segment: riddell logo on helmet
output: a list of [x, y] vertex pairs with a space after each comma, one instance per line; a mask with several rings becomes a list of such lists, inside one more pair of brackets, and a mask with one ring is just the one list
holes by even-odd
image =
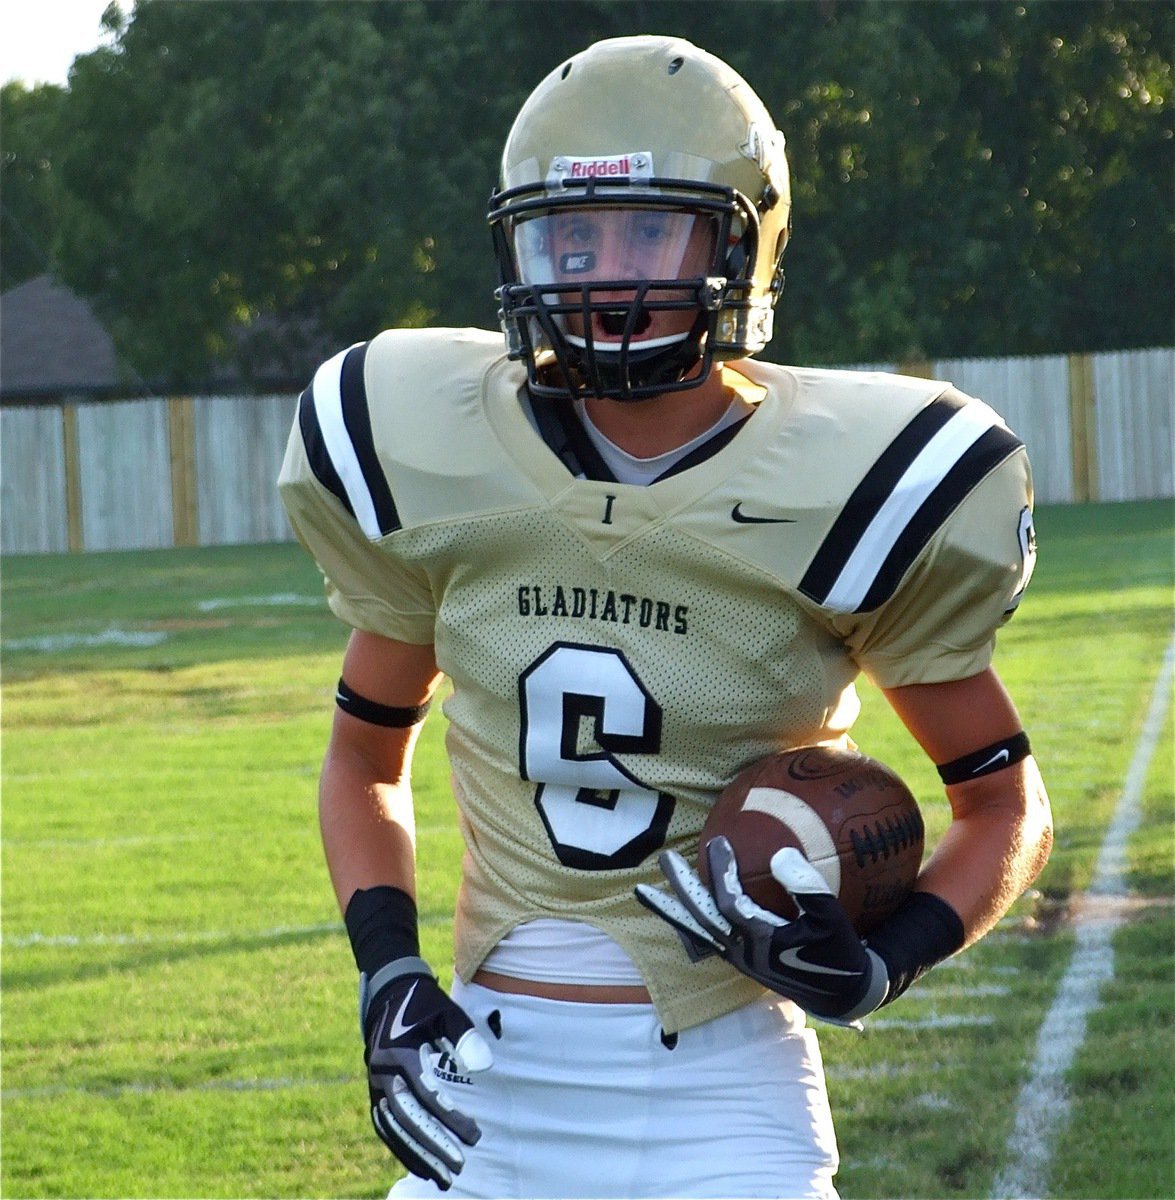
[[631, 162], [628, 154], [617, 158], [613, 158], [578, 160], [572, 160], [570, 166], [570, 174], [572, 178], [587, 178], [605, 176], [627, 176], [631, 174]]
[[620, 179], [648, 179], [652, 173], [652, 155], [648, 152], [631, 152], [618, 155], [587, 157], [560, 156], [553, 159], [551, 165], [550, 178], [559, 180]]

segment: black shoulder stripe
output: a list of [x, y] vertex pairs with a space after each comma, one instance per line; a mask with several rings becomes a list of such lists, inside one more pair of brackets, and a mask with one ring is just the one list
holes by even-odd
[[960, 403], [941, 396], [917, 414], [886, 449], [854, 490], [809, 566], [800, 584], [800, 592], [820, 602], [827, 596], [866, 529], [912, 462], [931, 439], [959, 409]]
[[906, 572], [936, 532], [964, 499], [988, 473], [1017, 450], [1022, 442], [1004, 426], [993, 426], [973, 444], [921, 506], [902, 532], [856, 611], [867, 612], [879, 607], [894, 593]]
[[354, 347], [347, 353], [342, 365], [340, 386], [343, 420], [374, 507], [380, 534], [385, 535], [403, 527], [375, 447], [364, 375], [364, 364], [369, 343], [363, 343]]
[[888, 599], [911, 564], [951, 513], [984, 476], [1022, 444], [985, 405], [971, 404], [957, 394], [946, 394], [923, 408], [891, 442], [853, 491], [809, 565], [798, 587], [809, 598], [842, 612], [867, 612]]
[[323, 486], [337, 497], [351, 515], [355, 515], [345, 488], [334, 466], [326, 446], [314, 401], [313, 383], [302, 392], [299, 400], [298, 421], [309, 464], [314, 475]]

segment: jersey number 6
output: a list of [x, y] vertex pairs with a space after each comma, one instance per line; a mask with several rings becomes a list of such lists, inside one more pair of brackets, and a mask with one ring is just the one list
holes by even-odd
[[569, 643], [555, 643], [521, 675], [520, 777], [538, 784], [534, 800], [560, 863], [580, 870], [612, 870], [637, 866], [663, 844], [675, 802], [672, 796], [648, 788], [618, 761], [616, 755], [657, 754], [661, 746], [661, 709], [619, 651]]

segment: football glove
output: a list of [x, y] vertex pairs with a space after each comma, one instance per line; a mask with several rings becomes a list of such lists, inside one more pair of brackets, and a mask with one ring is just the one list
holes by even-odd
[[492, 1066], [492, 1051], [462, 1009], [442, 990], [423, 959], [408, 956], [389, 963], [370, 981], [361, 976], [360, 1016], [364, 1034], [372, 1120], [376, 1133], [411, 1173], [435, 1182], [440, 1189], [447, 1191], [466, 1161], [461, 1145], [473, 1146], [482, 1135], [476, 1123], [456, 1107], [434, 1072], [434, 1061], [444, 1071], [463, 1076]]
[[744, 974], [777, 993], [791, 999], [812, 1016], [831, 1023], [861, 1029], [860, 1019], [880, 1006], [887, 996], [888, 974], [883, 959], [866, 947], [823, 877], [796, 848], [782, 848], [771, 858], [771, 872], [793, 898], [800, 915], [794, 920], [785, 919], [755, 903], [741, 888], [734, 851], [726, 837], [718, 836], [704, 847], [712, 883], [709, 890], [681, 855], [671, 850], [662, 853], [658, 862], [671, 887], [670, 893], [642, 884], [635, 889], [639, 901], [676, 928], [692, 959], [714, 952]]

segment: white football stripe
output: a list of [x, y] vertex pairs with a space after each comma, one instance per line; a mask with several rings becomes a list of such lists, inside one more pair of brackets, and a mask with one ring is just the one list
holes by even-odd
[[839, 895], [841, 876], [839, 857], [832, 836], [820, 815], [800, 797], [781, 789], [762, 787], [749, 789], [742, 805], [742, 811], [761, 812], [774, 818], [788, 827], [797, 837], [804, 855], [821, 873], [834, 895]]
[[[1085, 1040], [1090, 1015], [1099, 1007], [1102, 987], [1114, 979], [1114, 939], [1126, 916], [1120, 904], [1116, 909], [1097, 906], [1088, 914], [1077, 913], [1073, 955], [1039, 1031], [1031, 1074], [1021, 1090], [1006, 1151], [1008, 1158], [995, 1179], [992, 1197], [1034, 1197], [1048, 1195], [1054, 1145], [1070, 1117], [1072, 1100], [1069, 1072]], [[1152, 758], [1161, 740], [1175, 674], [1175, 636], [1169, 642], [1150, 699], [1147, 714], [1128, 767], [1124, 785], [1105, 836], [1086, 897], [1128, 897], [1127, 856], [1129, 842], [1141, 824], [1146, 781]]]
[[343, 419], [341, 389], [341, 375], [343, 363], [352, 346], [321, 365], [315, 375], [312, 387], [315, 408], [326, 449], [344, 487], [358, 522], [364, 533], [373, 540], [381, 536], [375, 505]]
[[927, 498], [973, 444], [1001, 419], [985, 404], [975, 402], [960, 409], [931, 439], [908, 467], [861, 537], [827, 596], [825, 605], [838, 611], [853, 612], [863, 601], [879, 570], [909, 522]]

